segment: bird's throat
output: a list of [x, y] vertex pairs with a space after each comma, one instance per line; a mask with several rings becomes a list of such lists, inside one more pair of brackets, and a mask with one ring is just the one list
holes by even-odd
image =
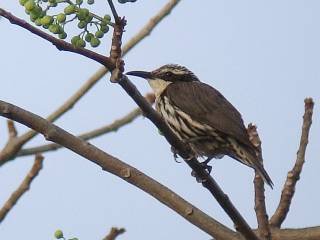
[[156, 97], [157, 98], [159, 97], [169, 84], [173, 83], [171, 82], [166, 81], [159, 79], [148, 79], [148, 82], [150, 86], [153, 90]]

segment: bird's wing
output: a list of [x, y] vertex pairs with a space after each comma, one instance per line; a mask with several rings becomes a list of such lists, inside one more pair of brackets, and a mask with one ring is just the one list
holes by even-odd
[[176, 82], [171, 84], [166, 88], [165, 93], [173, 103], [175, 105], [190, 116], [193, 119], [201, 123], [205, 123], [221, 132], [221, 133], [226, 134], [234, 138], [243, 144], [252, 147], [252, 145], [248, 137], [241, 115], [231, 103], [218, 91], [212, 87], [202, 82]]

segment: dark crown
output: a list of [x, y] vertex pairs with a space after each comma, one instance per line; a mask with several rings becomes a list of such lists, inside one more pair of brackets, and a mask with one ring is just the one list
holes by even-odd
[[175, 64], [167, 64], [151, 72], [153, 78], [158, 78], [167, 81], [173, 82], [177, 82], [181, 81], [186, 82], [199, 81], [199, 80], [195, 75], [195, 74], [186, 68], [186, 67]]

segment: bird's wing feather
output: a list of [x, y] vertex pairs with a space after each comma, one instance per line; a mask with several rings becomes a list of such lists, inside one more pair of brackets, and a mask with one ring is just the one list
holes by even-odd
[[252, 147], [252, 145], [248, 137], [241, 115], [231, 103], [223, 97], [221, 93], [212, 87], [202, 82], [176, 82], [171, 84], [166, 88], [165, 93], [173, 103], [175, 105], [190, 116], [193, 119], [201, 123], [205, 123], [221, 132], [234, 138], [243, 144]]

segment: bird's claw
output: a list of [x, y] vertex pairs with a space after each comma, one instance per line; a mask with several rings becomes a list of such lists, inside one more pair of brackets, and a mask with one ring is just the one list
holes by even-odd
[[178, 155], [176, 149], [175, 148], [171, 146], [171, 150], [173, 154], [174, 161], [178, 163], [182, 163], [176, 159], [178, 159]]

